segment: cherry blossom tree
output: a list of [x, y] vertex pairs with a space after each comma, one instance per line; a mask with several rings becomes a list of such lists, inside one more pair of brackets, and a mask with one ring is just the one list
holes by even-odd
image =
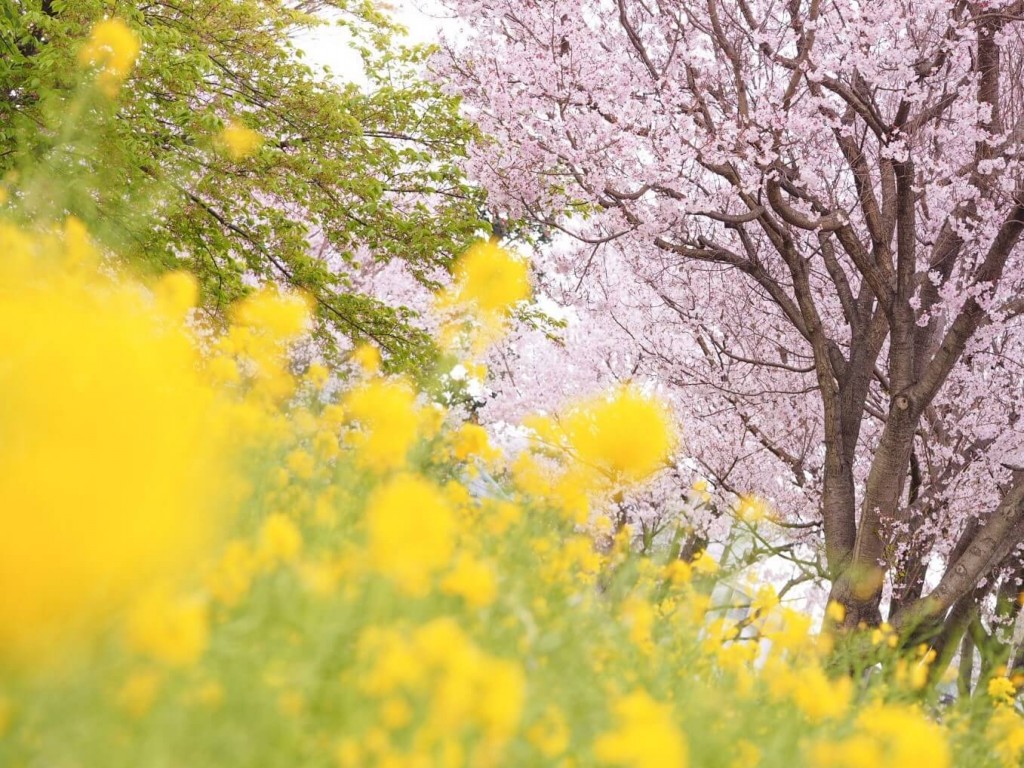
[[1017, 593], [1024, 535], [1024, 466], [1021, 427], [1024, 192], [1020, 159], [1024, 145], [1024, 3], [1017, 1], [884, 0], [446, 0], [467, 23], [465, 33], [447, 40], [434, 65], [492, 141], [476, 147], [472, 169], [501, 213], [571, 235], [578, 246], [549, 265], [557, 283], [589, 302], [601, 296], [600, 322], [616, 326], [633, 374], [649, 376], [670, 387], [684, 408], [690, 449], [723, 490], [770, 497], [792, 525], [821, 526], [832, 598], [845, 607], [845, 627], [888, 619], [906, 631], [935, 630], [938, 644], [951, 648], [987, 598]]

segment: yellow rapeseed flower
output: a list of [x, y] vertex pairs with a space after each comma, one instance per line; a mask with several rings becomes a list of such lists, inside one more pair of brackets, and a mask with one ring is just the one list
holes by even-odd
[[304, 334], [310, 329], [312, 309], [309, 299], [299, 294], [281, 291], [269, 286], [250, 295], [232, 307], [230, 314], [233, 322], [237, 325], [255, 329], [270, 334], [275, 340], [290, 341]]
[[133, 609], [128, 619], [127, 632], [128, 643], [132, 649], [171, 666], [188, 666], [194, 664], [201, 656], [207, 647], [209, 634], [207, 607], [204, 602], [193, 597], [178, 597], [162, 589], [158, 589], [143, 597]]
[[856, 725], [862, 734], [869, 737], [882, 748], [884, 759], [880, 764], [898, 766], [928, 766], [932, 768], [946, 768], [952, 763], [945, 733], [941, 726], [930, 720], [920, 709], [911, 706], [875, 704], [864, 709], [856, 719]]
[[462, 597], [469, 606], [476, 608], [485, 607], [493, 603], [497, 595], [497, 578], [492, 566], [468, 555], [462, 554], [457, 560], [451, 572], [445, 576], [441, 583], [442, 592]]
[[285, 462], [289, 471], [296, 477], [303, 480], [308, 480], [312, 478], [316, 470], [316, 463], [314, 457], [309, 453], [303, 450], [295, 450], [287, 456]]
[[507, 312], [517, 303], [527, 298], [530, 294], [529, 266], [525, 261], [513, 255], [493, 241], [482, 241], [472, 245], [457, 262], [454, 269], [455, 284], [450, 299], [453, 303], [469, 306], [486, 315], [499, 316]]
[[707, 481], [703, 479], [698, 479], [690, 488], [700, 502], [703, 503], [710, 501], [711, 495], [709, 491], [708, 492], [709, 485]]
[[745, 495], [740, 497], [739, 501], [736, 507], [736, 516], [740, 521], [755, 524], [771, 517], [771, 509], [764, 500], [756, 496], [750, 495]]
[[988, 695], [994, 702], [1002, 704], [1012, 704], [1016, 694], [1016, 688], [1011, 680], [1005, 676], [995, 676], [988, 681], [987, 688]]
[[652, 633], [656, 618], [655, 608], [650, 601], [642, 597], [636, 596], [627, 599], [622, 606], [622, 620], [629, 630], [629, 639], [639, 649], [645, 653], [650, 654], [654, 652], [654, 645]]
[[187, 272], [175, 271], [164, 275], [156, 285], [154, 291], [157, 299], [161, 306], [169, 315], [185, 317], [186, 313], [197, 305], [199, 293], [198, 284], [194, 276]]
[[1007, 768], [1015, 768], [1021, 764], [1021, 759], [1024, 755], [1024, 718], [1011, 707], [1001, 706], [993, 713], [986, 729], [986, 736], [1001, 765]]
[[755, 613], [762, 618], [774, 609], [781, 603], [778, 594], [772, 585], [766, 584], [760, 587], [751, 602], [750, 606], [751, 612]]
[[709, 576], [715, 575], [720, 569], [719, 565], [705, 549], [695, 555], [690, 564], [693, 572]]
[[395, 696], [387, 699], [381, 704], [379, 720], [390, 730], [400, 730], [410, 723], [414, 714], [413, 710], [405, 699]]
[[260, 540], [258, 554], [261, 564], [267, 567], [273, 567], [281, 563], [293, 562], [299, 556], [302, 546], [302, 535], [295, 523], [287, 515], [276, 513], [269, 516], [264, 522], [260, 530]]
[[206, 579], [206, 586], [212, 596], [229, 607], [238, 604], [249, 591], [259, 563], [259, 558], [247, 542], [235, 540], [228, 543], [219, 563], [211, 570]]
[[245, 158], [253, 154], [262, 146], [264, 139], [260, 134], [237, 121], [232, 121], [222, 130], [218, 138], [221, 145], [231, 159], [237, 161]]
[[[361, 661], [359, 688], [369, 696], [386, 697], [401, 691], [420, 692], [425, 684], [428, 669], [419, 651], [405, 634], [393, 629], [370, 625], [362, 633], [357, 642], [357, 652]], [[421, 627], [414, 640], [424, 632]]]
[[227, 426], [229, 412], [201, 376], [196, 345], [182, 326], [178, 303], [171, 309], [143, 285], [102, 272], [82, 227], [70, 226], [62, 237], [26, 232], [0, 223], [0, 354], [0, 467], [0, 634], [0, 659], [23, 653], [40, 659], [75, 638], [93, 633], [119, 607], [157, 580], [184, 571], [211, 542], [227, 507], [225, 478], [230, 478]]
[[669, 412], [663, 404], [642, 394], [634, 387], [624, 386], [615, 390], [610, 397], [600, 397], [580, 404], [571, 410], [564, 419], [564, 427], [569, 443], [579, 460], [601, 472], [617, 484], [636, 482], [644, 479], [665, 465], [675, 445], [675, 436]]
[[526, 677], [520, 665], [514, 661], [502, 659], [487, 659], [484, 669], [479, 678], [483, 689], [477, 701], [477, 713], [486, 736], [492, 741], [503, 742], [511, 737], [515, 733], [520, 721], [525, 703], [527, 690]]
[[500, 453], [491, 446], [487, 431], [481, 425], [470, 423], [464, 423], [452, 436], [452, 454], [460, 461], [466, 461], [474, 457], [487, 461], [495, 460]]
[[815, 768], [873, 768], [877, 766], [928, 766], [932, 768], [948, 768], [951, 760], [946, 734], [941, 726], [931, 721], [918, 709], [912, 706], [875, 703], [864, 708], [855, 720], [856, 731], [848, 737], [837, 741], [822, 741], [809, 745], [807, 763]]
[[845, 618], [846, 613], [846, 609], [841, 603], [834, 601], [830, 601], [826, 607], [825, 616], [831, 621], [837, 624], [842, 624]]
[[378, 348], [370, 344], [363, 344], [360, 345], [353, 350], [351, 358], [365, 375], [373, 375], [379, 372], [381, 367], [381, 356]]
[[429, 579], [449, 563], [454, 547], [455, 517], [440, 489], [425, 479], [409, 474], [396, 477], [375, 491], [368, 502], [366, 513], [369, 553], [373, 566], [411, 594], [424, 594], [429, 586]]
[[356, 459], [363, 467], [381, 472], [405, 466], [408, 453], [417, 440], [421, 422], [421, 415], [416, 403], [416, 392], [405, 381], [374, 379], [349, 392], [342, 405], [348, 417], [359, 424], [359, 431], [350, 436], [350, 442], [356, 450]]
[[110, 97], [115, 96], [121, 85], [131, 72], [141, 49], [139, 38], [121, 19], [111, 18], [98, 22], [94, 27], [88, 40], [78, 53], [78, 59], [81, 66], [86, 67], [95, 66], [100, 68], [97, 78], [97, 85]]
[[819, 665], [811, 663], [782, 673], [778, 677], [785, 680], [789, 695], [798, 708], [813, 722], [842, 717], [849, 708], [853, 694], [853, 685], [850, 676], [828, 677]]
[[688, 752], [683, 735], [674, 722], [671, 707], [653, 700], [645, 691], [639, 690], [625, 696], [613, 705], [615, 728], [597, 738], [594, 747], [594, 753], [599, 762], [632, 768], [685, 768], [688, 764]]

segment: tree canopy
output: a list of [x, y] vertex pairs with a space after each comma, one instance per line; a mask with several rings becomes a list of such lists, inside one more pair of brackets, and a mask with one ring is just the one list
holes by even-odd
[[823, 531], [826, 569], [849, 626], [881, 622], [883, 612], [901, 627], [945, 621], [938, 645], [949, 647], [991, 594], [1014, 597], [1019, 592], [1024, 515], [1020, 424], [1024, 202], [1020, 165], [1024, 148], [1020, 68], [1024, 53], [1020, 2], [693, 2], [450, 0], [474, 28], [437, 60], [438, 75], [462, 95], [492, 142], [475, 151], [472, 163], [495, 205], [572, 235], [581, 246], [553, 264], [552, 274], [601, 303], [592, 319], [617, 336], [621, 375], [646, 375], [674, 391], [689, 430], [691, 451], [719, 491], [760, 494], [776, 503], [792, 527]]
[[[358, 271], [368, 261], [404, 260], [416, 278], [429, 284], [463, 247], [478, 226], [476, 202], [456, 163], [473, 131], [458, 115], [456, 100], [418, 76], [427, 50], [397, 44], [397, 28], [369, 2], [296, 2], [173, 0], [135, 3], [94, 0], [7, 0], [0, 15], [0, 173], [20, 173], [18, 188], [36, 192], [31, 208], [50, 207], [57, 217], [75, 213], [131, 259], [158, 269], [186, 268], [199, 276], [208, 307], [225, 307], [254, 282], [275, 281], [303, 289], [316, 299], [323, 340], [331, 343], [339, 334], [357, 341], [373, 340], [395, 365], [411, 365], [430, 353], [428, 338], [408, 325], [409, 314], [358, 291]], [[138, 63], [112, 100], [100, 87], [88, 92], [78, 55], [92, 26], [107, 15], [123, 19], [142, 41]], [[292, 38], [300, 31], [324, 23], [339, 24], [365, 64], [366, 85], [343, 83], [307, 66]], [[225, 143], [225, 129], [256, 132], [250, 152], [237, 152]]]

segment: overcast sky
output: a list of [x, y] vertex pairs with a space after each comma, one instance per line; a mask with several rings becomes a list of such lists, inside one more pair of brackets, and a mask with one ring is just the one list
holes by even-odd
[[[337, 78], [348, 81], [362, 81], [361, 61], [358, 55], [348, 47], [348, 39], [343, 30], [333, 25], [328, 25], [297, 35], [295, 41], [306, 52], [306, 62], [316, 68], [327, 66]], [[440, 30], [445, 27], [451, 27], [453, 22], [435, 0], [390, 0], [390, 2], [381, 2], [379, 6], [391, 8], [397, 21], [408, 29], [407, 43], [428, 43], [436, 41]]]

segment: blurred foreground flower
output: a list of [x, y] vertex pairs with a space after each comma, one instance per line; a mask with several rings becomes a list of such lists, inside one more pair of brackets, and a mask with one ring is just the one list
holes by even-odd
[[78, 60], [83, 67], [98, 67], [97, 84], [108, 97], [115, 97], [121, 85], [131, 73], [141, 49], [140, 41], [135, 33], [120, 19], [112, 18], [101, 21], [95, 25], [89, 39], [79, 51]]
[[218, 138], [221, 145], [232, 160], [238, 161], [253, 154], [262, 146], [264, 139], [259, 133], [236, 121], [232, 121], [223, 129]]
[[155, 579], [177, 572], [209, 543], [223, 515], [225, 497], [227, 413], [200, 375], [198, 354], [183, 327], [182, 306], [158, 300], [143, 285], [105, 275], [81, 225], [71, 220], [62, 235], [30, 233], [0, 223], [0, 354], [0, 526], [0, 659], [39, 656], [82, 635], [88, 636], [101, 618]]
[[487, 347], [504, 334], [507, 318], [517, 304], [529, 298], [531, 291], [528, 263], [492, 241], [480, 241], [469, 248], [456, 263], [453, 270], [454, 284], [438, 296], [438, 307], [453, 312], [440, 331], [442, 345], [453, 350], [461, 348], [473, 357], [479, 356]]
[[472, 246], [457, 262], [454, 269], [455, 285], [450, 300], [457, 304], [469, 305], [481, 313], [489, 315], [500, 315], [506, 313], [517, 303], [530, 296], [529, 266], [525, 261], [516, 257], [493, 241], [481, 241]]

